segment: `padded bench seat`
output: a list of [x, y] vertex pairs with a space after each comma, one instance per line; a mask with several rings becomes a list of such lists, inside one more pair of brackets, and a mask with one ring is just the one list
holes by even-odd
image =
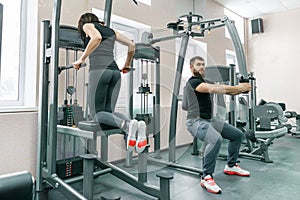
[[98, 122], [92, 121], [82, 121], [78, 123], [78, 128], [82, 130], [94, 132], [98, 132], [101, 136], [102, 134], [100, 133], [104, 133], [104, 135], [122, 134], [125, 134], [123, 130], [118, 128], [118, 127], [111, 126], [104, 124], [99, 124]]
[[255, 131], [255, 137], [258, 138], [262, 139], [275, 138], [281, 137], [285, 135], [288, 131], [286, 127], [283, 127], [281, 128], [269, 131]]
[[268, 148], [272, 143], [273, 140], [280, 137], [284, 136], [288, 131], [286, 127], [283, 127], [278, 129], [267, 131], [255, 131], [255, 137], [259, 143], [261, 145], [257, 146], [259, 147], [253, 148], [252, 144], [248, 143], [248, 147], [245, 152], [240, 152], [239, 156], [244, 156], [253, 158], [257, 158], [264, 162], [268, 163], [272, 163], [273, 162], [269, 157]]

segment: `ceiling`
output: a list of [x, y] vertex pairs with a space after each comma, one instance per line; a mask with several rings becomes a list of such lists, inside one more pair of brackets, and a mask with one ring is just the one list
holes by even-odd
[[300, 8], [300, 0], [214, 0], [230, 10], [238, 14], [243, 17], [247, 18], [251, 18], [271, 13], [286, 11], [290, 9]]

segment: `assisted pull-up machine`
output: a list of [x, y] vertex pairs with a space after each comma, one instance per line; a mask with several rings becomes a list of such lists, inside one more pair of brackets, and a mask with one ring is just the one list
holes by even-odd
[[[40, 95], [38, 121], [38, 156], [37, 161], [36, 192], [46, 191], [50, 188], [58, 190], [67, 197], [71, 199], [93, 199], [93, 183], [94, 177], [98, 177], [104, 174], [109, 173], [142, 191], [147, 194], [163, 200], [170, 200], [170, 193], [169, 180], [173, 178], [171, 174], [161, 173], [157, 174], [160, 180], [159, 187], [147, 184], [146, 169], [145, 163], [142, 169], [144, 173], [140, 173], [138, 178], [107, 162], [107, 145], [102, 141], [107, 141], [107, 137], [112, 134], [123, 134], [122, 130], [118, 129], [108, 130], [102, 130], [98, 123], [86, 122], [79, 122], [77, 128], [66, 126], [58, 125], [58, 76], [61, 71], [70, 67], [68, 66], [62, 68], [58, 66], [59, 60], [59, 48], [78, 50], [84, 50], [84, 45], [78, 32], [74, 31], [69, 32], [59, 25], [60, 21], [62, 0], [54, 0], [52, 24], [48, 21], [43, 21], [41, 35], [41, 54], [40, 85]], [[86, 149], [88, 154], [80, 155], [83, 160], [83, 170], [82, 175], [63, 180], [57, 173], [57, 137], [58, 133], [81, 138], [87, 141], [87, 147]], [[108, 26], [110, 23], [112, 0], [107, 0], [105, 6], [105, 22]], [[96, 137], [104, 135], [104, 139], [101, 139], [101, 160], [97, 159], [95, 155], [96, 151]], [[83, 194], [77, 191], [68, 184], [83, 180]], [[98, 171], [94, 171], [96, 165], [103, 170]], [[72, 34], [67, 37], [67, 33]], [[106, 152], [102, 151], [106, 147]]]

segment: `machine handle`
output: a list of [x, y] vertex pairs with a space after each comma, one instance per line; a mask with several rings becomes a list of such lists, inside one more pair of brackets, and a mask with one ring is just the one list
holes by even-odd
[[[59, 67], [58, 68], [58, 74], [59, 74], [64, 70], [73, 68], [73, 64], [68, 65]], [[88, 64], [85, 63], [83, 63], [79, 65], [81, 66], [79, 67], [84, 67]]]

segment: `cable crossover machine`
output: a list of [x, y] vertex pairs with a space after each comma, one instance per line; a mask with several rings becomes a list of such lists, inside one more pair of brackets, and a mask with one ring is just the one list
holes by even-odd
[[[177, 38], [181, 38], [181, 43], [177, 61], [177, 65], [173, 89], [171, 107], [169, 131], [169, 160], [167, 161], [162, 160], [160, 154], [160, 130], [155, 130], [156, 135], [154, 135], [154, 156], [148, 157], [148, 161], [153, 164], [161, 164], [173, 168], [181, 169], [192, 172], [202, 174], [202, 170], [194, 167], [178, 164], [176, 161], [176, 128], [177, 122], [178, 102], [182, 100], [182, 96], [179, 93], [183, 66], [189, 39], [191, 37], [204, 37], [206, 31], [210, 31], [214, 29], [226, 26], [230, 34], [237, 57], [240, 74], [243, 81], [249, 81], [244, 52], [239, 36], [233, 21], [226, 17], [205, 20], [202, 16], [191, 13], [180, 16], [177, 22], [169, 23], [166, 27], [173, 29], [173, 35], [158, 38], [154, 38], [152, 33], [144, 32], [142, 38], [142, 42], [146, 45], [152, 45], [156, 43]], [[159, 109], [155, 109], [155, 118], [159, 118]], [[159, 105], [160, 93], [154, 98], [158, 99], [157, 105]], [[159, 126], [159, 121], [154, 120], [158, 123], [157, 126]], [[234, 119], [234, 115], [232, 115], [232, 120]], [[158, 81], [156, 84], [160, 84]]]

